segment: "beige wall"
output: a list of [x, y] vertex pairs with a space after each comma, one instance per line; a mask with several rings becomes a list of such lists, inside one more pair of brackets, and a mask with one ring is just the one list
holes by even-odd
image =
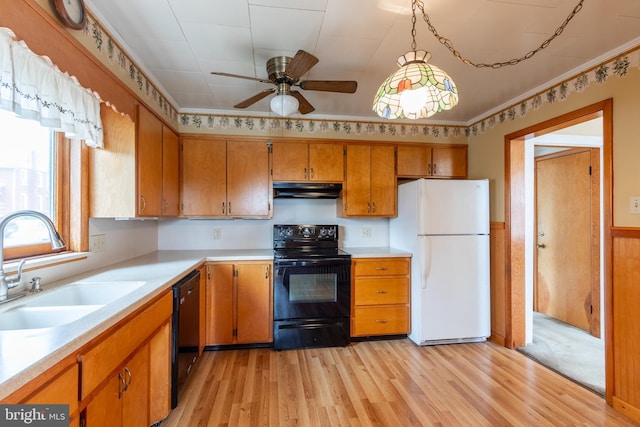
[[640, 70], [631, 67], [626, 77], [610, 77], [604, 84], [592, 83], [583, 93], [572, 93], [566, 100], [544, 105], [538, 110], [529, 112], [527, 115], [495, 126], [481, 134], [468, 137], [469, 153], [469, 178], [489, 178], [491, 186], [491, 221], [504, 221], [504, 136], [517, 131], [608, 98], [613, 98], [613, 155], [614, 185], [613, 195], [614, 201], [614, 226], [640, 227], [640, 215], [630, 215], [629, 210], [629, 197], [640, 196], [640, 96]]

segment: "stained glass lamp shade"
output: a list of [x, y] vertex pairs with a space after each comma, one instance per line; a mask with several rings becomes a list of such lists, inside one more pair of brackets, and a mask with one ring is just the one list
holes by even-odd
[[451, 109], [458, 103], [458, 91], [452, 79], [442, 70], [437, 67], [427, 63], [431, 55], [425, 51], [409, 51], [398, 58], [397, 64], [400, 68], [383, 82], [374, 98], [373, 109], [379, 116], [389, 119], [417, 119], [429, 117], [440, 111]]

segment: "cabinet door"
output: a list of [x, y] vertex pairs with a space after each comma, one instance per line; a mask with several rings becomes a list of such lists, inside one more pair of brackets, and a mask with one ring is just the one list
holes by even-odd
[[309, 180], [319, 182], [342, 182], [344, 178], [344, 148], [343, 144], [331, 144], [311, 143], [309, 146]]
[[206, 339], [207, 345], [217, 345], [232, 344], [234, 338], [233, 333], [234, 325], [233, 306], [234, 302], [233, 293], [233, 274], [234, 268], [233, 264], [212, 264], [207, 267], [206, 306]]
[[140, 349], [126, 364], [122, 371], [126, 385], [126, 389], [122, 396], [122, 415], [123, 425], [127, 427], [149, 427], [148, 411], [149, 405], [149, 345], [147, 344]]
[[348, 145], [347, 150], [346, 161], [347, 165], [346, 170], [345, 200], [346, 204], [343, 207], [343, 215], [348, 216], [365, 216], [369, 215], [371, 210], [370, 199], [370, 193], [371, 187], [370, 182], [371, 174], [370, 147], [367, 145]]
[[432, 152], [432, 175], [440, 177], [448, 177], [465, 178], [467, 175], [467, 146], [462, 146], [460, 147], [433, 147]]
[[118, 372], [110, 377], [108, 382], [95, 396], [86, 407], [85, 412], [85, 421], [84, 425], [94, 427], [117, 427], [123, 425], [122, 414], [122, 404], [123, 382], [122, 372]]
[[399, 146], [397, 149], [397, 176], [402, 177], [415, 178], [431, 176], [431, 146], [424, 146]]
[[268, 217], [271, 213], [272, 186], [270, 176], [268, 147], [266, 142], [253, 142], [233, 141], [227, 143], [227, 216], [244, 217], [255, 216]]
[[395, 146], [376, 145], [371, 147], [371, 211], [370, 215], [377, 216], [395, 216], [397, 213], [397, 190], [395, 160]]
[[[149, 342], [149, 425], [153, 425], [167, 417], [171, 410], [171, 318], [158, 331]], [[201, 289], [205, 289], [203, 284]], [[206, 277], [203, 273], [202, 277]]]
[[174, 217], [179, 216], [179, 139], [177, 134], [167, 127], [163, 126], [162, 148], [163, 168], [163, 174], [162, 193], [163, 197], [162, 206], [162, 216], [170, 216]]
[[237, 264], [237, 343], [260, 343], [272, 341], [272, 302], [271, 279], [271, 264]]
[[290, 142], [274, 142], [272, 148], [273, 181], [288, 182], [304, 181], [308, 179], [308, 165], [309, 161], [308, 156], [308, 144], [304, 143]]
[[163, 180], [162, 171], [162, 139], [163, 125], [159, 119], [145, 108], [139, 105], [137, 109], [136, 134], [137, 198], [137, 216], [162, 216], [162, 184]]
[[201, 139], [187, 139], [182, 141], [181, 198], [181, 208], [183, 216], [226, 216], [226, 142]]

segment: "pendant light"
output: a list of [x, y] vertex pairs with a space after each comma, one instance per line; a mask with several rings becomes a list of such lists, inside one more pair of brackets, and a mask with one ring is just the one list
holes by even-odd
[[299, 100], [290, 94], [290, 85], [286, 83], [279, 83], [277, 94], [270, 101], [270, 108], [272, 112], [281, 117], [286, 117], [298, 111], [299, 105]]
[[415, 12], [417, 0], [412, 1], [412, 50], [399, 57], [396, 64], [401, 68], [390, 75], [379, 88], [373, 102], [373, 109], [379, 116], [389, 119], [419, 119], [429, 117], [438, 112], [453, 108], [458, 102], [458, 92], [452, 78], [445, 72], [439, 68], [427, 63], [431, 56], [428, 52], [421, 50], [416, 50], [415, 30], [416, 18]]

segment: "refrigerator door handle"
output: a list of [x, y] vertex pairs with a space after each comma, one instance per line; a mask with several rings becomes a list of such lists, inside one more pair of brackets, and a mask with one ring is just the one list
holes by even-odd
[[430, 238], [423, 236], [418, 239], [419, 248], [419, 252], [423, 258], [421, 275], [422, 277], [421, 283], [422, 289], [426, 289], [427, 285], [428, 278], [431, 271], [431, 252], [429, 247]]

